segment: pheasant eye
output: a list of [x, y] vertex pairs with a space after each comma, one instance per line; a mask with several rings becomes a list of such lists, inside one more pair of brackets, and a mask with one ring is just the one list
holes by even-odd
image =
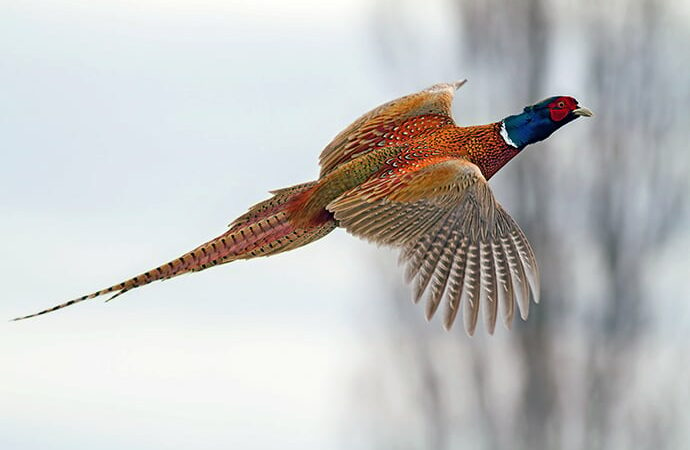
[[565, 103], [563, 101], [559, 101], [561, 102], [558, 102], [557, 106], [560, 110], [561, 109], [565, 107]]

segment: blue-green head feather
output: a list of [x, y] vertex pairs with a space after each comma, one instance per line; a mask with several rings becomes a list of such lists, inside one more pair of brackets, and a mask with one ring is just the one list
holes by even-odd
[[557, 96], [548, 98], [533, 105], [525, 107], [522, 113], [506, 117], [503, 121], [501, 133], [507, 143], [517, 148], [521, 149], [530, 144], [546, 139], [557, 129], [581, 116], [589, 117], [593, 115], [589, 109], [578, 106], [578, 102], [574, 98], [565, 96]]

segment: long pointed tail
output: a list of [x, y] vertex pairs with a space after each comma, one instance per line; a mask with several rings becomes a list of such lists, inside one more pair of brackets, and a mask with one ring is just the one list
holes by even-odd
[[33, 314], [17, 318], [12, 320], [21, 320], [49, 313], [83, 301], [109, 294], [113, 294], [108, 301], [123, 294], [128, 291], [161, 280], [165, 280], [182, 274], [201, 270], [240, 259], [248, 259], [261, 256], [268, 256], [303, 246], [324, 236], [336, 227], [336, 223], [331, 214], [325, 210], [309, 222], [291, 220], [292, 216], [307, 199], [316, 182], [311, 182], [271, 192], [273, 197], [254, 206], [246, 213], [238, 218], [231, 224], [228, 231], [174, 260], [120, 283]]

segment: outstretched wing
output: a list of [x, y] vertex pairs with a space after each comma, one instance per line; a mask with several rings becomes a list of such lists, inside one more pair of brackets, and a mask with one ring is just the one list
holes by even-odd
[[522, 318], [526, 319], [528, 314], [530, 290], [534, 299], [538, 303], [539, 275], [534, 254], [525, 236], [513, 219], [496, 201], [479, 168], [467, 160], [453, 158], [438, 161], [420, 169], [397, 176], [375, 178], [347, 192], [327, 206], [341, 225], [355, 235], [377, 243], [401, 248], [401, 261], [405, 261], [407, 281], [415, 280], [414, 295], [415, 302], [426, 296], [426, 317], [430, 320], [443, 300], [447, 304], [444, 325], [449, 330], [461, 306], [466, 330], [471, 336], [475, 331], [481, 303], [488, 332], [493, 334], [500, 304], [505, 325], [510, 328], [517, 302]]
[[438, 84], [427, 89], [392, 101], [378, 107], [362, 116], [340, 133], [325, 148], [320, 155], [321, 177], [345, 162], [380, 145], [398, 144], [408, 139], [433, 129], [453, 123], [451, 115], [451, 105], [455, 91], [467, 81], [463, 80], [458, 82]]

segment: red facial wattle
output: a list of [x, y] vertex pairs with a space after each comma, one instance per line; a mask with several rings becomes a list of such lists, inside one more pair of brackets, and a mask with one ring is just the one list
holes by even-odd
[[573, 98], [569, 97], [561, 97], [558, 98], [548, 105], [550, 117], [554, 122], [559, 122], [566, 118], [570, 112], [577, 108], [577, 102]]
[[556, 122], [560, 122], [562, 120], [567, 116], [570, 111], [564, 108], [562, 109], [551, 109], [550, 112], [550, 116], [552, 120]]

